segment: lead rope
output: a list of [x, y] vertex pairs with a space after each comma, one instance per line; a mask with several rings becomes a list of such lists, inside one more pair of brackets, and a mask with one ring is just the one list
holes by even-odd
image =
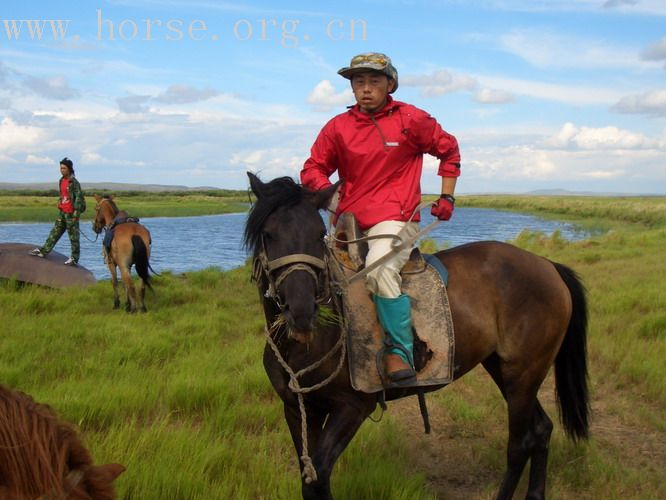
[[[331, 350], [326, 355], [316, 362], [301, 370], [295, 373], [283, 358], [277, 346], [271, 336], [271, 329], [265, 327], [266, 340], [275, 355], [277, 360], [290, 377], [290, 381], [288, 386], [297, 396], [301, 418], [302, 448], [302, 454], [300, 458], [303, 464], [303, 470], [302, 475], [306, 484], [310, 484], [317, 479], [317, 473], [308, 450], [307, 425], [307, 417], [303, 395], [321, 388], [325, 386], [333, 380], [339, 374], [345, 359], [346, 353], [346, 348], [347, 326], [343, 316], [341, 327], [341, 334], [338, 340]], [[331, 375], [321, 382], [309, 387], [301, 387], [298, 378], [314, 370], [319, 367], [330, 358], [337, 350], [341, 350], [338, 365]]]

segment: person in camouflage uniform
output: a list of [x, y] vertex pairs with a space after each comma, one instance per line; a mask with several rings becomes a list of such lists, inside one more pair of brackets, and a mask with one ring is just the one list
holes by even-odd
[[61, 177], [59, 181], [59, 189], [60, 197], [58, 205], [59, 215], [47, 239], [43, 246], [33, 249], [29, 254], [44, 258], [54, 247], [66, 230], [68, 233], [71, 245], [71, 254], [65, 265], [77, 265], [80, 255], [80, 241], [79, 218], [85, 204], [83, 193], [79, 182], [74, 176], [73, 162], [69, 158], [64, 158], [60, 162]]

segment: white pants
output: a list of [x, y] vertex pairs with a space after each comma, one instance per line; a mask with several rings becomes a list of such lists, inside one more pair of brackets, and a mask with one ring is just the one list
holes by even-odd
[[[401, 294], [401, 280], [400, 271], [409, 258], [412, 247], [404, 249], [369, 273], [366, 278], [366, 286], [371, 293], [387, 298], [398, 298]], [[404, 240], [414, 236], [418, 231], [418, 223], [414, 222], [392, 221], [383, 221], [372, 227], [366, 232], [366, 236], [372, 236], [384, 234], [399, 235]], [[369, 239], [368, 244], [369, 249], [365, 263], [366, 267], [391, 251], [391, 243], [396, 239], [390, 238]]]

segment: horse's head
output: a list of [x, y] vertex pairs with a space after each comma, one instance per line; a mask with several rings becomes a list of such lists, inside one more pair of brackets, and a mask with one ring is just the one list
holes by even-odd
[[309, 338], [315, 324], [318, 308], [317, 300], [323, 293], [327, 251], [325, 241], [326, 227], [318, 211], [327, 206], [338, 185], [319, 192], [310, 191], [297, 184], [290, 177], [283, 177], [264, 184], [256, 175], [248, 173], [251, 187], [257, 199], [248, 216], [245, 232], [245, 244], [250, 249], [261, 268], [260, 285], [265, 288], [265, 296], [276, 303], [285, 319], [290, 335], [297, 340], [305, 341]]
[[92, 230], [98, 235], [103, 229], [109, 225], [117, 213], [118, 209], [111, 195], [106, 195], [102, 196], [95, 194], [94, 197], [96, 201], [95, 212], [95, 217], [92, 224]]
[[65, 498], [75, 500], [112, 500], [115, 496], [112, 482], [126, 469], [119, 464], [94, 465], [91, 454], [82, 442], [76, 429], [69, 423], [59, 419], [54, 410], [48, 405], [36, 402], [30, 395], [0, 385], [0, 448], [3, 452], [0, 462], [0, 498]]

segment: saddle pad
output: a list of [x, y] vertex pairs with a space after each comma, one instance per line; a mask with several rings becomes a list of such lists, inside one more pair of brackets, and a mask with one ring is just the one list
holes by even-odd
[[[430, 357], [422, 368], [418, 370], [416, 379], [413, 383], [399, 387], [410, 387], [449, 384], [453, 379], [454, 332], [447, 292], [438, 271], [428, 264], [423, 271], [416, 274], [403, 274], [402, 292], [409, 295], [411, 300], [413, 325], [419, 338], [424, 342]], [[363, 279], [350, 283], [343, 296], [344, 312], [348, 323], [349, 361], [350, 374], [353, 388], [366, 393], [375, 393], [384, 389], [377, 367], [377, 354], [382, 349], [384, 334], [378, 322], [373, 302]], [[345, 273], [348, 279], [354, 272], [346, 269]]]

